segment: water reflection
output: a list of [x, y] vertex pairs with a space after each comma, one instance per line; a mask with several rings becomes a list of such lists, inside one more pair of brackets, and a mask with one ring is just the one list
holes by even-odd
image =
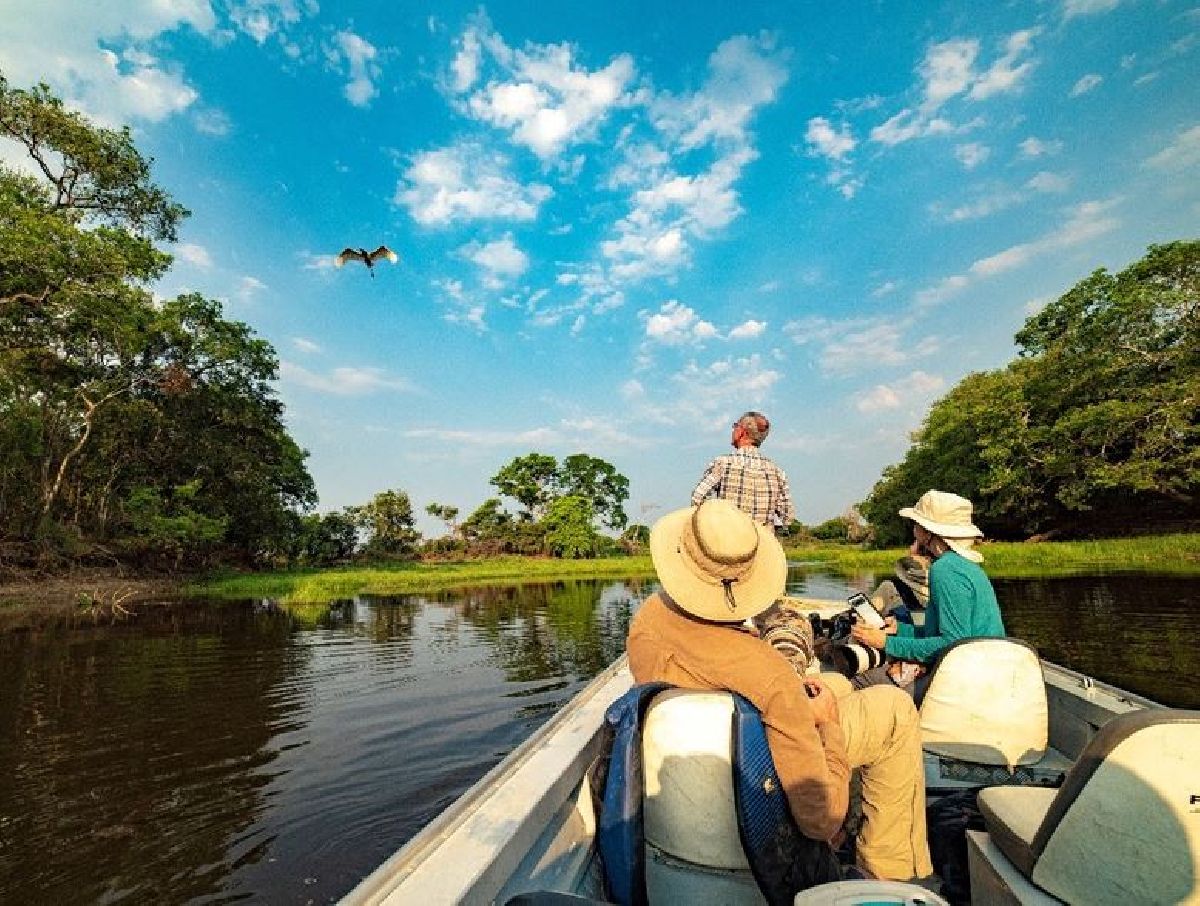
[[[338, 898], [524, 739], [622, 651], [628, 622], [652, 583], [574, 581], [396, 597], [364, 596], [313, 607], [290, 607], [263, 601], [147, 608], [115, 625], [49, 624], [0, 635], [0, 884], [0, 903], [170, 902], [331, 902]], [[1009, 629], [1054, 659], [1166, 702], [1200, 706], [1194, 677], [1200, 665], [1188, 624], [1198, 602], [1188, 579], [1109, 578], [996, 583]], [[875, 575], [845, 578], [794, 568], [788, 591], [814, 597], [843, 598], [851, 589], [870, 589]]]

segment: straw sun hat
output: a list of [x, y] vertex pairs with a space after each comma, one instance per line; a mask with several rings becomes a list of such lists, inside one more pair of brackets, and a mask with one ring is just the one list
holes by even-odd
[[905, 507], [898, 511], [900, 516], [914, 521], [931, 533], [940, 537], [958, 554], [976, 563], [982, 562], [984, 557], [972, 548], [976, 540], [983, 537], [983, 532], [973, 524], [973, 506], [970, 500], [955, 494], [930, 489], [911, 507]]
[[695, 506], [673, 512], [661, 518], [652, 529], [649, 544], [654, 567], [666, 593], [680, 608], [701, 619], [716, 622], [739, 622], [762, 613], [784, 592], [788, 564], [783, 549], [771, 531], [725, 500], [712, 499]]

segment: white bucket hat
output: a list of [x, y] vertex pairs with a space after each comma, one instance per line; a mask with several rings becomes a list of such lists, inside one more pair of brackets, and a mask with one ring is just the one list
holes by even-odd
[[698, 505], [667, 514], [656, 523], [651, 532], [649, 546], [654, 567], [666, 593], [683, 610], [702, 619], [715, 622], [740, 622], [764, 612], [784, 592], [788, 565], [783, 549], [771, 530], [753, 521], [749, 516], [727, 501], [712, 498]]
[[942, 538], [955, 552], [976, 563], [982, 562], [983, 556], [973, 549], [975, 540], [983, 537], [983, 532], [973, 524], [973, 506], [970, 500], [955, 494], [930, 489], [911, 507], [905, 507], [898, 511], [900, 516], [912, 520], [933, 534]]

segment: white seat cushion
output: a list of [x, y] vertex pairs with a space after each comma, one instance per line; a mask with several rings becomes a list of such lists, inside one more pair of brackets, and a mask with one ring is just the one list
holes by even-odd
[[1048, 745], [1048, 708], [1041, 664], [1036, 652], [1023, 644], [1004, 639], [974, 639], [949, 649], [938, 664], [920, 707], [923, 749], [964, 761], [1010, 767], [1035, 763], [1042, 759]]
[[1057, 792], [1055, 788], [1010, 786], [1002, 786], [980, 790], [977, 801], [988, 831], [995, 843], [1016, 867], [1027, 877], [1032, 874], [1036, 858], [1032, 848], [1033, 840]]

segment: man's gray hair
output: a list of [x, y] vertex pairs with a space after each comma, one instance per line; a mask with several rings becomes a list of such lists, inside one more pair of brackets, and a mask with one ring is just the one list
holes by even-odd
[[738, 419], [738, 423], [743, 429], [755, 446], [760, 446], [767, 436], [770, 429], [770, 424], [766, 416], [759, 412], [751, 410], [746, 412]]

